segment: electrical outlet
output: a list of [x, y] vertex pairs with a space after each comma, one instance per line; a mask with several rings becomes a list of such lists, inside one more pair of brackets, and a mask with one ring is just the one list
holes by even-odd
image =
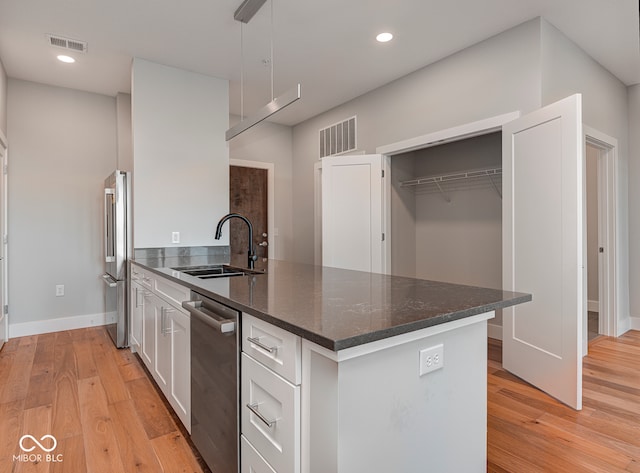
[[64, 285], [56, 285], [55, 290], [56, 288], [56, 297], [59, 297], [64, 296]]
[[180, 232], [172, 232], [171, 239], [172, 243], [180, 243]]
[[423, 375], [438, 369], [443, 368], [444, 364], [444, 357], [443, 344], [440, 344], [426, 349], [420, 350], [419, 354], [420, 356], [420, 363], [419, 376]]

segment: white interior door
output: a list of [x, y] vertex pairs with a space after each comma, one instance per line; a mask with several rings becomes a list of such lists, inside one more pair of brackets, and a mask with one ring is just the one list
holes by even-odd
[[368, 155], [327, 157], [322, 159], [322, 260], [324, 266], [380, 273], [384, 272], [383, 263], [383, 216], [382, 155]]
[[504, 289], [532, 293], [533, 301], [504, 311], [503, 332], [503, 364], [504, 368], [575, 409], [582, 408], [582, 330], [584, 303], [583, 247], [584, 243], [583, 212], [584, 172], [581, 95], [574, 95], [517, 119], [503, 127], [503, 275]]

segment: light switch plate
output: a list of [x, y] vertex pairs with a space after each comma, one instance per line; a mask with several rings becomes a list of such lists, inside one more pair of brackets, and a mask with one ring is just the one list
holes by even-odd
[[180, 232], [172, 232], [171, 239], [172, 243], [180, 243]]
[[443, 343], [435, 346], [421, 350], [420, 351], [420, 360], [419, 377], [435, 370], [441, 369], [444, 365], [444, 352]]

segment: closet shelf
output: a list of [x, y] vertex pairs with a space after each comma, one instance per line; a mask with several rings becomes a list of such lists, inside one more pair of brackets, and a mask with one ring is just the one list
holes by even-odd
[[468, 171], [459, 173], [442, 175], [428, 176], [422, 177], [415, 179], [399, 182], [401, 187], [407, 187], [428, 184], [432, 184], [443, 183], [451, 181], [475, 178], [486, 177], [501, 176], [502, 172], [502, 168], [493, 168], [489, 169]]
[[488, 178], [500, 198], [502, 198], [501, 191], [495, 183], [494, 178], [502, 175], [502, 170], [501, 166], [496, 168], [492, 168], [479, 170], [470, 170], [470, 171], [448, 174], [430, 176], [426, 176], [415, 179], [403, 181], [400, 182], [400, 187], [411, 187], [423, 185], [434, 184], [447, 202], [452, 201], [440, 185], [448, 182], [480, 178]]

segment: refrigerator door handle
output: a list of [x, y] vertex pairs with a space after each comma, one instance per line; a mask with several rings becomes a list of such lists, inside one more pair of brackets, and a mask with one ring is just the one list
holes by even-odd
[[108, 287], [113, 287], [111, 288], [117, 287], [117, 281], [113, 279], [110, 275], [106, 274], [105, 273], [102, 277], [104, 282]]
[[105, 188], [104, 230], [105, 252], [105, 260], [107, 263], [115, 261], [115, 221], [114, 223], [115, 215], [115, 188]]

